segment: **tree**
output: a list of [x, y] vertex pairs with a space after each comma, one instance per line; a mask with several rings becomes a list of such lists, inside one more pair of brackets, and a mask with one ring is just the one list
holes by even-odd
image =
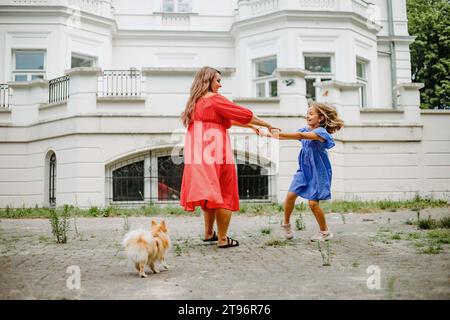
[[412, 78], [413, 82], [422, 82], [426, 85], [421, 91], [421, 96], [422, 108], [429, 109], [450, 109], [450, 10], [450, 0], [407, 0], [407, 7], [409, 31], [410, 35], [416, 36], [415, 42], [411, 44], [410, 48], [411, 52]]

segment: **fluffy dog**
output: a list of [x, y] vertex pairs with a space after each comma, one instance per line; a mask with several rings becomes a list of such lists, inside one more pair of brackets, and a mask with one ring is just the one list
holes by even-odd
[[168, 267], [165, 261], [165, 256], [171, 245], [171, 241], [168, 233], [168, 229], [164, 220], [162, 220], [159, 224], [154, 220], [152, 220], [150, 230], [133, 230], [127, 233], [124, 237], [122, 244], [126, 252], [128, 257], [134, 264], [139, 273], [140, 277], [146, 278], [147, 276], [144, 271], [145, 265], [148, 265], [153, 273], [159, 273], [155, 266], [155, 262], [159, 261], [167, 271]]

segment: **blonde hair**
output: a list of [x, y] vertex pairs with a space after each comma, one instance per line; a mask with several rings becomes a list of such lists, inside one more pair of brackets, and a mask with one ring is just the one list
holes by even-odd
[[211, 67], [205, 66], [200, 69], [195, 75], [193, 82], [190, 89], [190, 95], [186, 104], [185, 110], [181, 115], [181, 119], [185, 128], [189, 125], [192, 120], [194, 108], [198, 100], [211, 90], [211, 85], [217, 73], [221, 74], [221, 72]]
[[344, 126], [344, 122], [339, 116], [336, 110], [332, 105], [326, 103], [312, 102], [309, 105], [310, 109], [312, 107], [316, 109], [319, 115], [323, 116], [323, 120], [321, 121], [320, 126], [327, 130], [328, 133], [333, 133], [339, 130]]

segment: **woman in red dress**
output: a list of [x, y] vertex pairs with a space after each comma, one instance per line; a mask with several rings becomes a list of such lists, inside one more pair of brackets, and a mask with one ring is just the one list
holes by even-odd
[[[228, 227], [231, 219], [232, 212], [239, 210], [239, 196], [236, 170], [228, 130], [233, 125], [251, 128], [258, 134], [260, 129], [256, 126], [266, 127], [271, 131], [278, 130], [256, 116], [249, 109], [236, 105], [218, 93], [221, 83], [221, 74], [218, 70], [208, 67], [203, 67], [196, 73], [185, 110], [182, 115], [183, 124], [188, 128], [185, 142], [184, 155], [184, 169], [181, 190], [180, 202], [186, 211], [194, 211], [196, 206], [200, 206], [204, 211], [205, 233], [204, 241], [218, 241], [218, 248], [225, 248], [239, 246], [239, 242], [227, 236]], [[214, 221], [217, 221], [217, 235], [214, 229]]]

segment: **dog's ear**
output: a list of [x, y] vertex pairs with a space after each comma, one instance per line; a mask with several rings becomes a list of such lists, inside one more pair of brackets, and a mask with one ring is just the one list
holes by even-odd
[[156, 222], [155, 219], [152, 219], [151, 222], [151, 226], [154, 226], [158, 224]]
[[164, 231], [165, 233], [167, 230], [167, 229], [166, 225], [165, 220], [162, 220], [160, 224], [160, 229]]

